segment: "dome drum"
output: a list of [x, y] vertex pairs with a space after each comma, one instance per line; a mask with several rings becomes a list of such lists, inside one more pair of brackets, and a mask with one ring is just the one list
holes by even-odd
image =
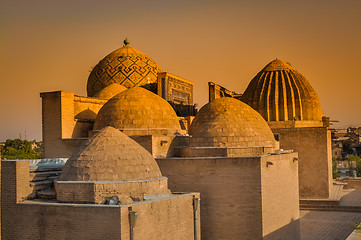
[[244, 157], [253, 156], [257, 156], [269, 153], [274, 152], [279, 149], [278, 144], [270, 143], [270, 146], [254, 147], [255, 146], [247, 147], [188, 147], [180, 148], [179, 151], [180, 157], [208, 157], [210, 156], [215, 157], [237, 157], [241, 156]]
[[55, 181], [54, 184], [57, 194], [57, 200], [60, 202], [83, 203], [90, 203], [103, 204], [109, 197], [117, 196], [121, 204], [128, 204], [134, 201], [141, 201], [148, 197], [146, 196], [163, 195], [170, 195], [170, 191], [168, 188], [168, 178], [164, 177], [153, 179], [136, 180], [122, 181]]

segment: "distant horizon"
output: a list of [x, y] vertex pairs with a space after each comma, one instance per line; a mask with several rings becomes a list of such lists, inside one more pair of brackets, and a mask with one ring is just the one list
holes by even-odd
[[222, 2], [211, 0], [173, 2], [164, 0], [128, 2], [109, 0], [106, 4], [92, 0], [85, 4], [79, 1], [71, 2], [56, 2], [41, 0], [35, 2], [3, 0], [0, 4], [0, 22], [3, 30], [0, 42], [0, 68], [2, 72], [0, 94], [0, 141], [17, 138], [26, 130], [28, 139], [41, 140], [41, 104], [40, 93], [61, 90], [86, 97], [86, 82], [91, 69], [109, 53], [122, 46], [125, 38], [130, 39], [130, 45], [149, 56], [165, 71], [194, 82], [194, 101], [200, 107], [208, 101], [208, 82], [215, 82], [230, 90], [243, 93], [251, 79], [265, 66], [275, 58], [291, 63], [296, 70], [305, 76], [319, 96], [324, 115], [340, 122], [334, 124], [334, 128], [361, 127], [360, 95], [361, 83], [360, 59], [361, 51], [361, 18], [361, 1], [348, 0], [292, 1], [240, 1], [226, 0]]

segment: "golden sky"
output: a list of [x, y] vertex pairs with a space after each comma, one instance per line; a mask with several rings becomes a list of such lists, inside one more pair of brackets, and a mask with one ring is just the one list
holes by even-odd
[[122, 41], [127, 37], [131, 42], [131, 46], [143, 52], [155, 60], [163, 70], [195, 82], [195, 100], [200, 106], [206, 103], [208, 98], [208, 81], [220, 84], [229, 89], [242, 93], [255, 75], [269, 62], [276, 58], [289, 62], [306, 77], [319, 95], [324, 113], [332, 119], [341, 121], [335, 127], [361, 126], [361, 0], [247, 0], [224, 0], [220, 1], [204, 0], [154, 0], [132, 1], [106, 0], [102, 1], [88, 0], [43, 0], [23, 1], [1, 0], [0, 5], [0, 69], [1, 73], [0, 98], [0, 140], [19, 137], [19, 133], [27, 132], [27, 139], [41, 139], [41, 105], [40, 92], [60, 90], [74, 92], [78, 95], [86, 95], [86, 84], [90, 69], [109, 53], [122, 46]]

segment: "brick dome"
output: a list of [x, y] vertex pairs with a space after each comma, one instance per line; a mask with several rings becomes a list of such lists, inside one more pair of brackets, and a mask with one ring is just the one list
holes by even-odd
[[271, 62], [258, 73], [251, 81], [241, 98], [241, 100], [249, 105], [263, 116], [266, 121], [283, 121], [296, 120], [321, 121], [323, 115], [317, 94], [310, 84], [302, 74], [298, 72], [288, 64], [278, 59]]
[[141, 87], [133, 87], [115, 96], [106, 103], [100, 110], [94, 124], [94, 130], [99, 130], [108, 125], [121, 130], [128, 135], [168, 134], [182, 133], [176, 113], [167, 101], [155, 94]]
[[261, 115], [246, 104], [234, 98], [223, 97], [215, 100], [202, 107], [191, 125], [190, 130], [192, 137], [190, 144], [191, 147], [243, 147], [260, 146], [275, 147], [275, 140], [273, 134], [268, 125]]
[[114, 83], [104, 88], [96, 94], [93, 96], [100, 99], [104, 99], [108, 100], [115, 96], [116, 95], [126, 90], [127, 90], [127, 88], [123, 86], [116, 83]]
[[62, 202], [81, 203], [105, 203], [112, 197], [118, 197], [120, 204], [126, 204], [143, 200], [145, 196], [169, 195], [168, 182], [167, 178], [163, 177], [155, 160], [150, 153], [129, 137], [117, 129], [110, 127], [106, 127], [101, 130], [92, 137], [79, 149], [70, 157], [63, 168], [58, 180], [54, 182], [58, 201]]
[[87, 93], [89, 97], [93, 97], [104, 88], [114, 83], [125, 86], [127, 88], [143, 85], [156, 82], [158, 73], [162, 72], [161, 68], [149, 57], [143, 53], [129, 46], [129, 41], [124, 41], [125, 45], [109, 54], [96, 65], [89, 76], [87, 84]]
[[155, 160], [148, 151], [143, 148], [139, 144], [117, 129], [110, 127], [106, 127], [89, 139], [87, 143], [71, 156], [66, 163], [59, 178], [60, 181], [120, 181], [152, 179], [158, 178], [162, 176], [159, 168]]

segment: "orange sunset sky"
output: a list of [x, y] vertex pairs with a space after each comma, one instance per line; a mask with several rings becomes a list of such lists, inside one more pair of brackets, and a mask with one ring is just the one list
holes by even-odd
[[267, 63], [276, 58], [289, 62], [306, 77], [319, 95], [324, 114], [334, 120], [340, 120], [334, 127], [361, 126], [361, 1], [357, 0], [260, 0], [238, 1], [184, 0], [180, 1], [166, 0], [159, 1], [83, 0], [74, 1], [37, 0], [27, 1], [1, 0], [0, 5], [0, 68], [1, 72], [0, 103], [0, 141], [10, 138], [17, 138], [26, 131], [28, 140], [41, 139], [41, 105], [40, 92], [60, 90], [74, 92], [78, 95], [86, 95], [86, 82], [91, 69], [107, 54], [123, 45], [123, 40], [128, 37], [131, 46], [143, 52], [155, 60], [163, 70], [195, 82], [194, 99], [201, 107], [208, 101], [208, 81], [220, 84], [229, 89], [242, 93], [250, 81]]

